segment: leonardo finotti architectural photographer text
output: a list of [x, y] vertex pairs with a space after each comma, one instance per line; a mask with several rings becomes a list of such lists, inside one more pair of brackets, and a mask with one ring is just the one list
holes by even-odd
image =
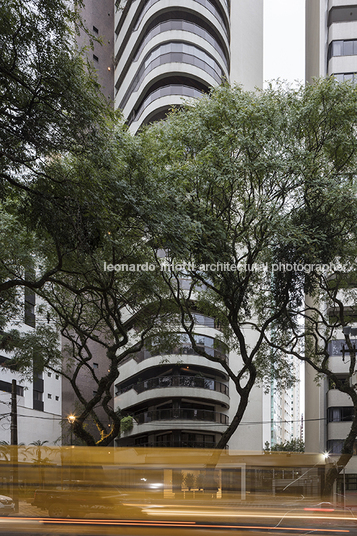
[[223, 263], [213, 263], [196, 265], [192, 262], [172, 262], [164, 261], [159, 265], [147, 262], [140, 264], [112, 264], [104, 262], [104, 271], [113, 272], [152, 272], [159, 268], [160, 271], [185, 272], [192, 272], [196, 271], [205, 272], [261, 272], [265, 273], [284, 272], [299, 272], [310, 273], [314, 271], [318, 273], [332, 273], [337, 271], [342, 272], [347, 271], [347, 267], [343, 265], [334, 263], [324, 264], [280, 263], [273, 264], [263, 263], [244, 264], [242, 263], [236, 264], [227, 262]]

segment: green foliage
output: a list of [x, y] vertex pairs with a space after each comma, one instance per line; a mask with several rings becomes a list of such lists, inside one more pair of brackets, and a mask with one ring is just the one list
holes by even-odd
[[268, 452], [305, 452], [305, 445], [304, 441], [299, 438], [295, 438], [281, 443], [276, 444], [270, 447], [268, 440], [265, 444], [265, 451]]
[[[82, 52], [76, 48], [75, 35], [83, 25], [79, 15], [81, 1], [67, 2], [63, 0], [9, 0], [0, 4], [0, 84], [1, 98], [0, 121], [0, 228], [3, 239], [1, 243], [0, 289], [1, 295], [0, 328], [19, 311], [20, 290], [26, 285], [39, 289], [50, 275], [59, 270], [68, 247], [62, 247], [67, 238], [52, 226], [52, 235], [47, 234], [45, 227], [47, 215], [44, 210], [43, 221], [39, 222], [41, 210], [47, 205], [52, 205], [52, 224], [59, 224], [61, 218], [73, 218], [79, 206], [83, 212], [84, 199], [77, 199], [72, 206], [69, 200], [73, 192], [72, 177], [59, 176], [55, 165], [61, 155], [70, 154], [78, 156], [90, 154], [94, 161], [105, 150], [107, 133], [111, 130], [112, 112], [100, 91], [98, 83]], [[67, 186], [67, 206], [58, 196], [56, 189], [64, 179]], [[25, 273], [29, 266], [33, 267], [36, 258], [37, 273], [32, 281], [26, 280]], [[74, 231], [67, 225], [65, 231], [69, 243]]]
[[[151, 145], [150, 175], [166, 188], [175, 188], [176, 211], [183, 221], [184, 230], [176, 235], [164, 229], [159, 244], [166, 250], [170, 262], [187, 263], [181, 269], [162, 272], [163, 277], [181, 311], [182, 324], [196, 352], [212, 361], [219, 361], [236, 386], [239, 396], [238, 412], [218, 445], [223, 447], [243, 417], [251, 391], [256, 382], [274, 378], [280, 388], [287, 387], [294, 381], [289, 364], [289, 354], [302, 358], [303, 321], [315, 312], [304, 313], [304, 297], [307, 292], [319, 301], [321, 293], [332, 303], [336, 297], [327, 278], [332, 275], [336, 284], [341, 278], [338, 269], [321, 276], [315, 264], [344, 263], [355, 267], [357, 207], [356, 201], [357, 141], [355, 134], [357, 123], [357, 88], [351, 84], [339, 84], [332, 78], [292, 90], [280, 84], [252, 93], [224, 85], [212, 90], [211, 94], [172, 113], [166, 121], [149, 127], [143, 138], [147, 146]], [[191, 308], [196, 299], [208, 310], [216, 309], [215, 317], [221, 318], [231, 349], [238, 354], [235, 364], [230, 357], [230, 366], [207, 354], [195, 344]], [[319, 351], [312, 323], [308, 348], [313, 348], [315, 363], [325, 359], [327, 343]], [[180, 290], [177, 281], [180, 276], [191, 279], [190, 289]], [[328, 341], [338, 326], [329, 326], [324, 318], [325, 328], [329, 330]]]
[[127, 432], [131, 431], [133, 427], [133, 417], [129, 415], [130, 416], [128, 416], [121, 418], [120, 423], [120, 432], [124, 434]]

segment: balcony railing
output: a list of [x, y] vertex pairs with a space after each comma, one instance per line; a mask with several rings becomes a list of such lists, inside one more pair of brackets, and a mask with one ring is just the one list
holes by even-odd
[[[170, 354], [177, 355], [201, 355], [194, 351], [191, 345], [185, 343], [184, 345], [174, 348], [167, 352], [161, 352], [157, 350], [153, 349], [150, 351], [146, 350], [142, 350], [135, 355], [135, 359], [137, 363], [139, 363], [146, 359], [159, 355], [166, 355]], [[221, 350], [215, 348], [204, 346], [199, 346], [206, 354], [222, 360], [223, 361], [228, 362], [228, 356]]]
[[138, 394], [153, 389], [171, 387], [188, 387], [211, 390], [222, 393], [229, 396], [229, 390], [228, 386], [211, 378], [207, 378], [199, 376], [189, 376], [170, 375], [166, 376], [155, 377], [141, 382], [117, 389], [116, 392], [116, 396], [124, 393], [132, 389], [134, 389]]
[[222, 413], [208, 410], [189, 408], [168, 408], [170, 409], [152, 410], [132, 415], [138, 424], [150, 423], [154, 421], [165, 420], [188, 420], [212, 422], [228, 425], [229, 421], [228, 416]]
[[148, 442], [140, 443], [140, 447], [148, 447], [169, 448], [193, 448], [204, 449], [202, 448], [212, 449], [216, 447], [216, 442], [212, 441], [176, 440], [169, 440], [165, 441], [157, 441], [153, 444]]

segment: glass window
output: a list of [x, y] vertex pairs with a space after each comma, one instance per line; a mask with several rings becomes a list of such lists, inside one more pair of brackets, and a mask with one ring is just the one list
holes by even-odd
[[344, 41], [343, 52], [343, 54], [344, 56], [349, 55], [353, 55], [354, 51], [354, 42], [352, 41]]
[[334, 439], [336, 440], [328, 440], [327, 443], [327, 451], [332, 454], [341, 454], [344, 441], [345, 440], [338, 440]]
[[343, 41], [333, 41], [332, 44], [332, 56], [339, 56], [343, 55]]
[[347, 421], [351, 422], [353, 420], [354, 414], [354, 410], [352, 406], [348, 407], [332, 407], [328, 409], [328, 422], [340, 422]]

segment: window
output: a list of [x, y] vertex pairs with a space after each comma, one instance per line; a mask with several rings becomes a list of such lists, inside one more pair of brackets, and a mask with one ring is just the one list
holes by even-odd
[[93, 32], [97, 34], [99, 33], [99, 32], [98, 28], [93, 25]]
[[99, 61], [98, 55], [97, 57], [94, 53], [93, 55], [93, 60], [97, 62]]
[[338, 422], [347, 421], [351, 422], [353, 420], [354, 414], [354, 408], [350, 406], [351, 407], [332, 407], [328, 408], [328, 422]]
[[57, 402], [59, 400], [59, 396], [56, 396], [55, 399]]
[[47, 372], [47, 376], [50, 377], [52, 376], [52, 373], [51, 372]]
[[[2, 391], [10, 393], [12, 392], [12, 383], [0, 380], [0, 391]], [[24, 388], [20, 386], [17, 385], [16, 387], [18, 396], [23, 396], [24, 394]]]
[[47, 395], [48, 399], [52, 399], [52, 394], [49, 394]]
[[348, 56], [357, 55], [357, 40], [337, 40], [331, 42], [329, 46], [328, 53], [328, 61], [333, 57], [344, 56]]
[[34, 328], [35, 326], [35, 295], [34, 291], [26, 287], [25, 290], [25, 316], [24, 320], [25, 324], [29, 326]]
[[[333, 440], [328, 440], [327, 443], [327, 451], [331, 454], [341, 454], [344, 442], [344, 440], [342, 439], [335, 439]], [[353, 455], [357, 455], [357, 443], [355, 440], [353, 450]]]
[[[345, 385], [348, 383], [349, 379], [347, 375], [337, 375], [338, 380], [344, 385]], [[329, 379], [329, 389], [336, 389], [337, 387], [335, 382], [330, 378]]]
[[94, 369], [98, 369], [98, 363], [93, 363], [93, 367]]
[[59, 379], [59, 375], [57, 373], [55, 376], [56, 381], [57, 380]]

